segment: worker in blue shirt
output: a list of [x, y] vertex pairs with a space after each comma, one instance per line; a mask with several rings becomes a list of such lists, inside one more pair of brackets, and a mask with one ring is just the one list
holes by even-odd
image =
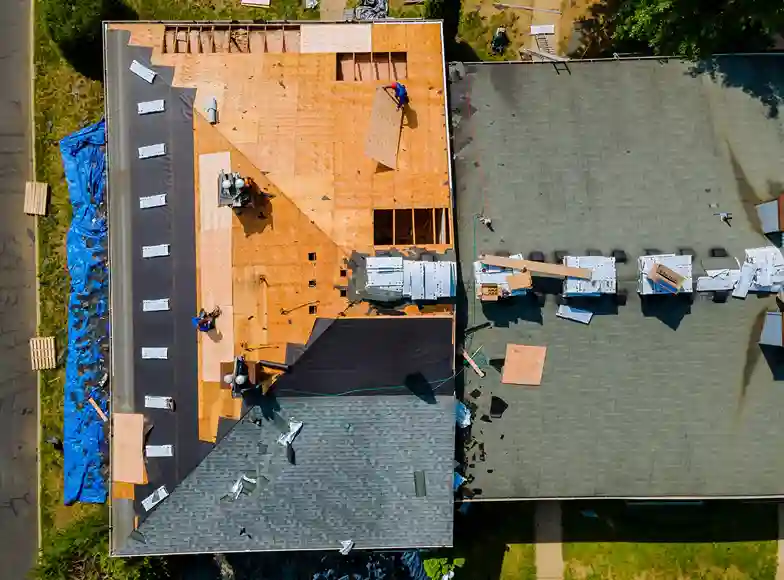
[[196, 316], [192, 317], [192, 322], [199, 332], [208, 332], [214, 328], [215, 328], [215, 320], [219, 314], [220, 311], [216, 308], [213, 312], [208, 313], [202, 308]]
[[409, 103], [409, 99], [406, 88], [403, 84], [399, 82], [395, 82], [394, 84], [384, 86], [385, 89], [390, 89], [394, 90], [394, 96], [397, 102], [397, 109], [399, 110]]

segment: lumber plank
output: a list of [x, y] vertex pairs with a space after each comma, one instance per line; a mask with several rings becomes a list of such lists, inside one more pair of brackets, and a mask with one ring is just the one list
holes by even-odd
[[550, 264], [490, 255], [480, 255], [479, 260], [483, 263], [500, 267], [510, 268], [522, 270], [527, 270], [532, 273], [546, 275], [564, 277], [570, 277], [590, 280], [593, 272], [589, 269], [583, 268], [568, 267], [562, 265]]

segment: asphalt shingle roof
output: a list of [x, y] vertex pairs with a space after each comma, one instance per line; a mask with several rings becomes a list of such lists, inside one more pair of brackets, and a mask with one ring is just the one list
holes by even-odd
[[[467, 371], [465, 393], [479, 389], [478, 414], [488, 413], [491, 394], [502, 397], [510, 406], [499, 420], [475, 421], [472, 434], [483, 444], [486, 461], [477, 446], [468, 452], [472, 487], [482, 489], [478, 498], [749, 496], [784, 495], [784, 428], [784, 376], [781, 352], [763, 352], [757, 344], [762, 312], [777, 308], [774, 298], [754, 296], [721, 304], [699, 297], [691, 307], [676, 299], [645, 309], [636, 293], [636, 259], [646, 248], [675, 253], [681, 247], [695, 250], [695, 275], [715, 245], [742, 259], [744, 248], [766, 245], [753, 216], [753, 205], [779, 194], [784, 180], [784, 121], [770, 117], [768, 107], [739, 88], [724, 87], [720, 78], [691, 74], [691, 65], [673, 61], [569, 63], [570, 71], [557, 73], [551, 65], [489, 64], [458, 66], [451, 89], [460, 262], [468, 293], [467, 326], [493, 323], [471, 334], [471, 351], [478, 349], [498, 367], [508, 342], [549, 347], [540, 388], [501, 385], [499, 373], [489, 364], [485, 380]], [[616, 309], [611, 303], [587, 326], [556, 318], [553, 295], [541, 309], [526, 298], [484, 307], [472, 297], [471, 264], [477, 253], [543, 251], [551, 263], [556, 249], [580, 255], [588, 249], [625, 249], [630, 263], [618, 267], [619, 287], [628, 290], [628, 303]], [[734, 60], [734, 67], [758, 85], [784, 86], [784, 56]], [[477, 213], [492, 217], [494, 233], [475, 221]], [[712, 214], [721, 211], [733, 212], [732, 228]]]
[[[252, 410], [140, 525], [144, 543], [129, 537], [117, 555], [313, 549], [338, 550], [342, 540], [354, 539], [355, 549], [452, 546], [452, 491], [455, 405], [453, 396], [439, 396], [432, 405], [412, 395], [408, 396], [279, 398], [279, 409], [273, 419], [261, 419], [261, 427], [251, 420], [262, 415]], [[241, 474], [255, 471], [268, 481], [232, 503], [221, 499]], [[296, 465], [289, 464], [285, 448], [276, 441], [289, 418], [305, 422], [294, 443]], [[421, 470], [425, 475], [427, 495], [416, 497], [413, 472]]]

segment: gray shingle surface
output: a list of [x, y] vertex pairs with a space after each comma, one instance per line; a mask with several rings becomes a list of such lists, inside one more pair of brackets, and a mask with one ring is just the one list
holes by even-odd
[[[525, 300], [485, 308], [475, 301], [468, 274], [468, 326], [491, 320], [494, 326], [472, 334], [471, 352], [480, 346], [487, 359], [503, 359], [507, 342], [548, 346], [542, 385], [538, 389], [500, 384], [500, 374], [489, 365], [485, 380], [468, 371], [465, 393], [480, 388], [479, 413], [487, 413], [491, 393], [510, 404], [502, 418], [474, 424], [474, 434], [485, 446], [487, 460], [468, 470], [484, 498], [623, 496], [627, 497], [784, 495], [784, 383], [773, 379], [782, 375], [780, 352], [767, 358], [757, 345], [762, 312], [777, 307], [772, 297], [733, 300], [723, 305], [698, 298], [685, 315], [677, 315], [674, 301], [647, 316], [635, 291], [636, 258], [646, 247], [674, 253], [681, 245], [696, 250], [696, 273], [712, 246], [725, 246], [730, 254], [742, 258], [744, 248], [767, 244], [752, 218], [753, 204], [778, 194], [784, 179], [784, 121], [768, 117], [766, 107], [737, 88], [727, 88], [705, 76], [690, 76], [689, 65], [676, 62], [622, 61], [570, 64], [571, 74], [556, 74], [551, 65], [466, 65], [466, 76], [451, 86], [461, 269], [465, 278], [476, 253], [543, 251], [551, 262], [554, 250], [626, 250], [630, 264], [618, 266], [619, 287], [629, 290], [629, 301], [614, 314], [595, 316], [589, 327], [557, 319], [552, 295], [541, 310]], [[746, 60], [747, 74], [761, 83], [784, 83], [784, 58]], [[474, 221], [479, 212], [492, 217], [495, 233]], [[730, 211], [736, 216], [729, 228], [713, 212]]]
[[[452, 491], [455, 397], [439, 395], [434, 405], [413, 396], [281, 398], [278, 421], [264, 420], [260, 428], [246, 416], [139, 527], [147, 543], [128, 539], [118, 555], [272, 550], [339, 549], [341, 540], [354, 539], [356, 549], [432, 546], [452, 546], [453, 495]], [[256, 469], [270, 481], [234, 502], [220, 501], [243, 472]], [[285, 449], [275, 441], [281, 433], [277, 425], [290, 418], [304, 421], [304, 427], [295, 440], [296, 465], [288, 464]], [[414, 471], [425, 472], [427, 495], [415, 497]]]

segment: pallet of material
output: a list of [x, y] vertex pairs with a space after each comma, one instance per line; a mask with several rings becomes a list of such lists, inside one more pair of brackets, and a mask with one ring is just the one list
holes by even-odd
[[374, 98], [371, 120], [366, 142], [365, 152], [367, 156], [381, 164], [392, 169], [397, 168], [397, 159], [402, 123], [402, 110], [397, 108], [397, 103], [391, 94], [382, 88], [377, 88]]
[[30, 349], [32, 370], [42, 370], [55, 368], [57, 364], [54, 337], [36, 337], [30, 339]]
[[27, 181], [25, 188], [24, 213], [30, 215], [46, 215], [48, 203], [48, 184], [40, 182], [33, 182]]

